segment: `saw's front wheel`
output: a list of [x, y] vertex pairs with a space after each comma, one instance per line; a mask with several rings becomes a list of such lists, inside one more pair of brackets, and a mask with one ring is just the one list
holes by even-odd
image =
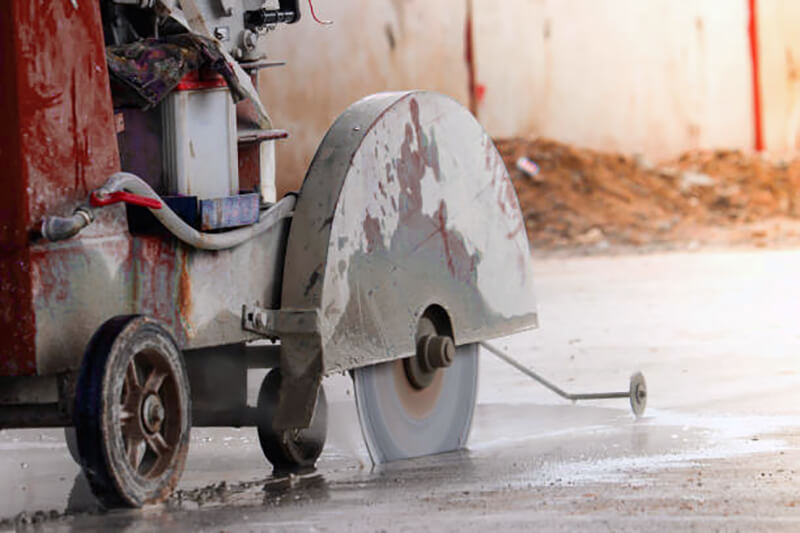
[[327, 403], [324, 388], [320, 386], [316, 405], [311, 424], [308, 428], [296, 430], [276, 430], [273, 426], [272, 422], [278, 407], [281, 382], [281, 371], [276, 368], [270, 371], [264, 379], [260, 388], [257, 407], [258, 417], [257, 427], [259, 440], [263, 453], [278, 473], [290, 473], [313, 468], [324, 447], [327, 430]]
[[188, 379], [181, 353], [172, 335], [159, 321], [143, 316], [122, 316], [113, 318], [102, 325], [91, 339], [85, 353], [76, 390], [74, 422], [81, 465], [95, 495], [107, 506], [138, 506], [165, 501], [176, 485], [183, 471], [189, 444], [191, 406]]
[[452, 363], [449, 367], [436, 370], [431, 383], [422, 389], [414, 385], [407, 370], [408, 365], [402, 359], [356, 369], [353, 374], [356, 403], [362, 430], [371, 458], [375, 464], [447, 452], [463, 448], [466, 444], [471, 426], [477, 394], [478, 362], [478, 344], [470, 344], [458, 347]]

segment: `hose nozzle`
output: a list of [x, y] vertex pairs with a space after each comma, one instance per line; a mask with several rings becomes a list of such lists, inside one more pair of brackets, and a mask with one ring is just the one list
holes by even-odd
[[76, 208], [72, 215], [67, 217], [55, 216], [44, 217], [41, 228], [41, 232], [45, 239], [54, 242], [68, 239], [76, 235], [82, 230], [94, 221], [94, 214], [91, 208], [87, 206], [81, 206]]

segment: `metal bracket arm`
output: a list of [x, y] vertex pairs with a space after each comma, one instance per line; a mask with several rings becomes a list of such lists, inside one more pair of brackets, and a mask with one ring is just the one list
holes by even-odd
[[580, 393], [570, 393], [562, 389], [534, 371], [528, 368], [506, 353], [487, 342], [483, 341], [479, 344], [487, 350], [502, 360], [533, 379], [556, 394], [571, 401], [629, 398], [632, 410], [636, 416], [641, 416], [645, 409], [647, 396], [646, 385], [643, 375], [637, 372], [631, 376], [630, 383], [628, 391], [612, 392]]
[[306, 310], [278, 309], [264, 309], [257, 306], [243, 305], [242, 318], [242, 328], [247, 331], [251, 331], [270, 338], [290, 334], [307, 334], [320, 335], [320, 317], [318, 309]]

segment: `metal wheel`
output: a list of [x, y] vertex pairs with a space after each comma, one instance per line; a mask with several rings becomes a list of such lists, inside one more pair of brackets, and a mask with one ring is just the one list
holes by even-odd
[[647, 400], [647, 388], [645, 378], [641, 372], [637, 372], [631, 376], [629, 389], [630, 393], [630, 402], [632, 411], [637, 418], [642, 416], [646, 408]]
[[281, 381], [280, 369], [275, 368], [268, 373], [262, 382], [259, 392], [257, 408], [258, 414], [257, 432], [262, 451], [277, 473], [293, 472], [313, 468], [324, 447], [327, 431], [327, 421], [328, 409], [324, 388], [320, 386], [314, 413], [311, 424], [308, 428], [297, 430], [274, 430], [272, 422], [278, 406]]
[[188, 450], [191, 412], [188, 380], [182, 356], [173, 337], [161, 323], [151, 318], [140, 316], [124, 316], [111, 319], [101, 326], [92, 338], [86, 350], [76, 390], [75, 424], [82, 467], [96, 496], [107, 506], [123, 505], [136, 507], [165, 500], [175, 487], [182, 473]]
[[[372, 460], [375, 464], [457, 450], [466, 444], [471, 426], [477, 394], [478, 360], [478, 344], [459, 346], [449, 367], [434, 370], [431, 377], [421, 383], [416, 374], [416, 364], [408, 358], [356, 369], [353, 373], [356, 404], [363, 434]], [[436, 328], [430, 320], [422, 318], [417, 333], [418, 340], [432, 334], [443, 334], [442, 327]]]

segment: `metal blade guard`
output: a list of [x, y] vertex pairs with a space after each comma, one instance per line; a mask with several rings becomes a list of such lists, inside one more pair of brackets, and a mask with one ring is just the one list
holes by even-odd
[[282, 342], [281, 367], [285, 380], [276, 427], [303, 427], [310, 420], [320, 376], [412, 355], [415, 351], [415, 334], [420, 317], [432, 306], [445, 311], [457, 345], [465, 345], [538, 326], [529, 245], [514, 187], [494, 143], [468, 110], [450, 98], [429, 91], [375, 94], [354, 104], [336, 120], [316, 152], [300, 193], [289, 236], [282, 292], [282, 314], [306, 318], [288, 321], [279, 333]]

